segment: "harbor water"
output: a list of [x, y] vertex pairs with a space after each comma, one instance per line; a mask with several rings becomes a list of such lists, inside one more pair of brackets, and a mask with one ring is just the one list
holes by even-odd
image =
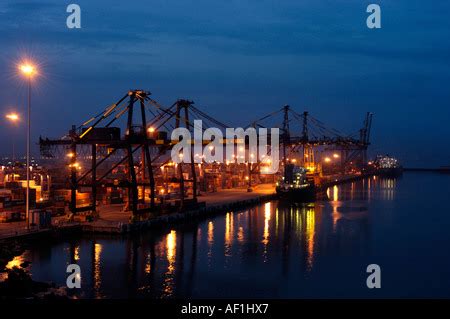
[[[71, 289], [69, 294], [82, 298], [326, 298], [389, 298], [393, 297], [450, 298], [450, 211], [448, 207], [450, 196], [450, 175], [419, 172], [406, 172], [401, 178], [373, 177], [327, 189], [328, 198], [305, 206], [273, 201], [239, 211], [227, 212], [187, 224], [178, 225], [159, 231], [149, 231], [142, 234], [122, 237], [102, 236], [83, 237], [36, 244], [18, 258], [31, 261], [30, 272], [34, 280], [52, 282], [65, 287], [67, 277], [66, 266], [76, 262], [81, 268], [81, 289]], [[369, 289], [366, 284], [367, 268], [371, 264], [378, 264], [381, 270], [381, 289]]]

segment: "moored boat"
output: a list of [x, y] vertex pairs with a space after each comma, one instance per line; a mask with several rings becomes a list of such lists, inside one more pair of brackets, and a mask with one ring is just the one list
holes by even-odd
[[376, 174], [382, 176], [396, 177], [402, 175], [403, 173], [403, 168], [402, 166], [396, 158], [388, 156], [378, 155], [373, 163], [374, 169]]
[[287, 164], [285, 168], [285, 173], [281, 180], [277, 182], [276, 191], [280, 199], [284, 199], [295, 202], [301, 203], [306, 202], [310, 202], [315, 200], [315, 189], [314, 184], [307, 179], [306, 174], [307, 170], [305, 168], [291, 164]]

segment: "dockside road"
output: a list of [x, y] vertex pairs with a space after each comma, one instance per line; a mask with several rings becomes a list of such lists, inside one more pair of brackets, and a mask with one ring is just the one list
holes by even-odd
[[[98, 206], [99, 218], [92, 222], [67, 222], [65, 216], [55, 217], [53, 220], [53, 228], [61, 230], [77, 227], [81, 227], [83, 231], [89, 232], [112, 233], [118, 233], [129, 232], [137, 227], [148, 226], [164, 222], [182, 219], [186, 215], [185, 217], [198, 216], [230, 208], [237, 208], [263, 200], [272, 198], [275, 193], [275, 184], [261, 184], [254, 187], [252, 192], [247, 192], [247, 188], [227, 189], [212, 193], [204, 193], [198, 197], [198, 202], [205, 202], [205, 207], [194, 211], [175, 213], [152, 218], [147, 221], [130, 223], [131, 212], [123, 212], [123, 204]], [[0, 239], [11, 238], [9, 239], [27, 237], [42, 234], [50, 231], [49, 229], [41, 230], [27, 230], [25, 221], [20, 222], [0, 223]]]

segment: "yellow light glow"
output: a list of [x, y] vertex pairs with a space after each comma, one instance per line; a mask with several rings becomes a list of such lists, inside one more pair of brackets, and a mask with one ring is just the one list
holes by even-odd
[[311, 270], [313, 265], [314, 257], [314, 250], [315, 228], [315, 212], [314, 208], [308, 208], [306, 212], [306, 225], [307, 247], [307, 258], [308, 270]]
[[73, 168], [72, 167], [77, 169], [81, 169], [81, 167], [79, 163], [72, 163], [74, 164], [69, 164], [69, 167]]
[[9, 120], [13, 122], [15, 122], [19, 120], [19, 115], [15, 113], [10, 113], [5, 116], [8, 120]]
[[334, 158], [339, 158], [340, 157], [339, 154], [335, 153], [333, 155]]
[[94, 246], [94, 289], [97, 293], [101, 286], [101, 258], [103, 247], [101, 244], [95, 243]]
[[32, 64], [28, 63], [24, 63], [19, 66], [19, 70], [24, 74], [27, 76], [32, 76], [36, 71], [35, 67]]
[[7, 269], [13, 269], [15, 267], [19, 267], [20, 269], [20, 265], [24, 262], [24, 258], [23, 255], [22, 255], [14, 257], [11, 261], [9, 261], [5, 267]]
[[166, 237], [166, 238], [167, 258], [170, 263], [173, 263], [175, 258], [176, 248], [176, 232], [175, 230], [171, 230], [171, 231]]
[[325, 157], [324, 161], [328, 163], [331, 162], [331, 158], [327, 157]]
[[264, 206], [264, 225], [263, 240], [262, 242], [264, 246], [264, 251], [265, 259], [267, 256], [267, 246], [269, 242], [269, 223], [271, 216], [271, 204], [270, 202], [266, 202]]
[[153, 127], [149, 127], [148, 130], [149, 133], [151, 133], [155, 132], [155, 128]]
[[167, 270], [164, 274], [165, 278], [163, 290], [165, 296], [170, 296], [173, 294], [174, 284], [174, 277], [176, 257], [176, 231], [172, 229], [168, 235], [167, 233], [166, 240], [167, 263], [168, 262]]
[[238, 229], [237, 238], [238, 242], [243, 243], [244, 239], [244, 230], [242, 226], [241, 225]]
[[76, 261], [80, 260], [80, 247], [78, 246], [76, 246], [74, 250], [74, 260]]
[[291, 161], [292, 163], [296, 163], [298, 161], [296, 159], [292, 159]]
[[208, 233], [207, 231], [208, 237], [208, 245], [211, 246], [213, 244], [214, 240], [214, 225], [212, 221], [211, 220], [208, 224]]
[[339, 190], [337, 185], [334, 185], [333, 188], [333, 201], [335, 202], [339, 200], [339, 193], [338, 195]]
[[233, 213], [229, 211], [226, 215], [225, 232], [225, 256], [231, 256], [231, 251], [233, 240], [234, 228]]

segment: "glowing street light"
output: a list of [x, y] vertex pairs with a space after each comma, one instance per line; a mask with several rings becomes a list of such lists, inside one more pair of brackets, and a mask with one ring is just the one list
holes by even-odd
[[5, 117], [10, 121], [14, 123], [18, 121], [20, 119], [18, 114], [14, 113], [9, 113], [8, 115], [7, 113]]
[[326, 158], [325, 156], [324, 161], [327, 163], [331, 162], [331, 158], [327, 157]]
[[30, 204], [30, 195], [29, 197], [30, 189], [30, 151], [31, 129], [31, 122], [30, 118], [31, 112], [31, 81], [33, 77], [36, 73], [36, 67], [31, 63], [27, 62], [19, 65], [19, 71], [26, 77], [28, 84], [28, 97], [27, 120], [27, 141], [26, 168], [27, 166], [26, 175], [27, 184], [26, 191], [26, 210], [27, 228], [29, 228]]
[[32, 76], [35, 72], [35, 68], [32, 64], [26, 63], [25, 64], [21, 64], [19, 67], [20, 71], [24, 74], [28, 76]]
[[339, 158], [340, 157], [339, 154], [335, 153], [333, 155], [334, 158]]

